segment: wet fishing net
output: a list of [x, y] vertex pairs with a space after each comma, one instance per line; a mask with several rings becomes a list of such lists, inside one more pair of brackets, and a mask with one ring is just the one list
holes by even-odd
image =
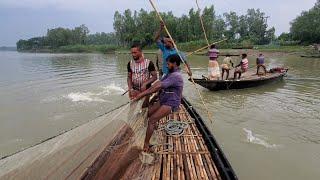
[[145, 136], [147, 123], [146, 122], [147, 110], [142, 108], [143, 100], [132, 103], [128, 103], [113, 111], [97, 118], [83, 125], [56, 137], [18, 153], [0, 160], [0, 179], [142, 179], [149, 179], [148, 173], [142, 174], [138, 172], [141, 170], [146, 171], [153, 166], [144, 163], [141, 154]]

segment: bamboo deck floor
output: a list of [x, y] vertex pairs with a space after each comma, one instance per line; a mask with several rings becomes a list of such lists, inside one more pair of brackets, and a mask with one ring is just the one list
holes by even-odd
[[[143, 164], [139, 158], [141, 150], [132, 148], [125, 143], [133, 134], [129, 127], [122, 127], [115, 139], [106, 147], [106, 149], [85, 172], [81, 179], [87, 180], [96, 179], [102, 180], [109, 179], [115, 179], [130, 180], [134, 179], [171, 180], [197, 180], [195, 179], [212, 180], [221, 179], [220, 175], [214, 163], [210, 153], [199, 130], [198, 130], [194, 121], [188, 113], [184, 106], [180, 105], [179, 111], [171, 114], [159, 121], [159, 130], [156, 130], [154, 136], [157, 140], [156, 144], [163, 144], [156, 147], [154, 155], [155, 159], [152, 164]], [[188, 123], [189, 124], [181, 136], [169, 136], [161, 127], [165, 125], [167, 121], [172, 119]], [[110, 146], [114, 146], [113, 152], [109, 152], [108, 150]]]
[[[155, 164], [154, 173], [152, 180], [157, 180], [161, 179], [165, 180], [204, 179], [221, 179], [218, 171], [212, 159], [209, 151], [207, 147], [201, 134], [197, 128], [195, 123], [184, 107], [181, 105], [179, 111], [171, 114], [160, 121], [159, 126], [163, 126], [168, 120], [172, 119], [180, 121], [189, 123], [188, 129], [185, 129], [184, 134], [180, 136], [173, 136], [167, 135], [165, 131], [157, 131], [157, 135], [158, 139], [161, 143], [166, 143], [171, 145], [172, 148], [169, 148], [170, 146], [159, 146], [155, 151], [159, 153], [158, 162]], [[163, 150], [168, 149], [168, 152]]]

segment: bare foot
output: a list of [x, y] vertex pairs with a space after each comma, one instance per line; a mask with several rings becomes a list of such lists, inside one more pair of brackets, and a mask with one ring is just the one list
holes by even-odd
[[143, 151], [147, 153], [154, 153], [154, 147], [153, 149], [154, 145], [146, 145], [148, 146], [144, 145]]

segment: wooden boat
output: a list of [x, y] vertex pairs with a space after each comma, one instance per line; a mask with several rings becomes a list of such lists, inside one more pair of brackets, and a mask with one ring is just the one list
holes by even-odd
[[[155, 149], [155, 160], [153, 164], [142, 164], [137, 154], [136, 150], [130, 149], [126, 146], [119, 146], [122, 142], [126, 142], [131, 135], [129, 128], [123, 128], [116, 137], [96, 159], [92, 164], [83, 174], [81, 179], [150, 179], [154, 180], [163, 179], [216, 179], [231, 180], [238, 179], [226, 157], [214, 137], [209, 130], [200, 116], [190, 103], [184, 97], [179, 111], [171, 114], [160, 120], [158, 128], [162, 126], [172, 119], [187, 123], [189, 124], [182, 135], [169, 135], [163, 130], [156, 131], [156, 135], [163, 144]], [[109, 150], [110, 145], [116, 147], [112, 153]]]
[[[248, 73], [243, 75], [244, 77], [239, 80], [235, 80], [231, 79], [227, 80], [208, 80], [208, 79], [204, 77], [201, 79], [193, 79], [195, 83], [199, 84], [199, 85], [212, 91], [226, 90], [235, 89], [241, 89], [259, 86], [267, 84], [276, 82], [282, 80], [284, 76], [286, 76], [288, 70], [286, 69], [285, 71], [277, 72], [270, 73], [270, 72], [263, 76], [259, 76], [257, 75], [253, 72], [246, 72]], [[233, 72], [229, 74], [233, 75]], [[191, 81], [191, 79], [188, 80]]]

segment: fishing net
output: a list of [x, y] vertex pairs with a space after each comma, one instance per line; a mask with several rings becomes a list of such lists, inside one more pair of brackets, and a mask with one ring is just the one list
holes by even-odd
[[141, 161], [141, 155], [146, 129], [146, 120], [147, 110], [142, 108], [143, 99], [138, 102], [127, 104], [118, 109], [97, 118], [83, 125], [65, 133], [21, 152], [0, 160], [0, 179], [96, 179], [148, 179], [148, 173], [143, 174], [138, 172], [144, 172], [153, 167], [146, 164]]

